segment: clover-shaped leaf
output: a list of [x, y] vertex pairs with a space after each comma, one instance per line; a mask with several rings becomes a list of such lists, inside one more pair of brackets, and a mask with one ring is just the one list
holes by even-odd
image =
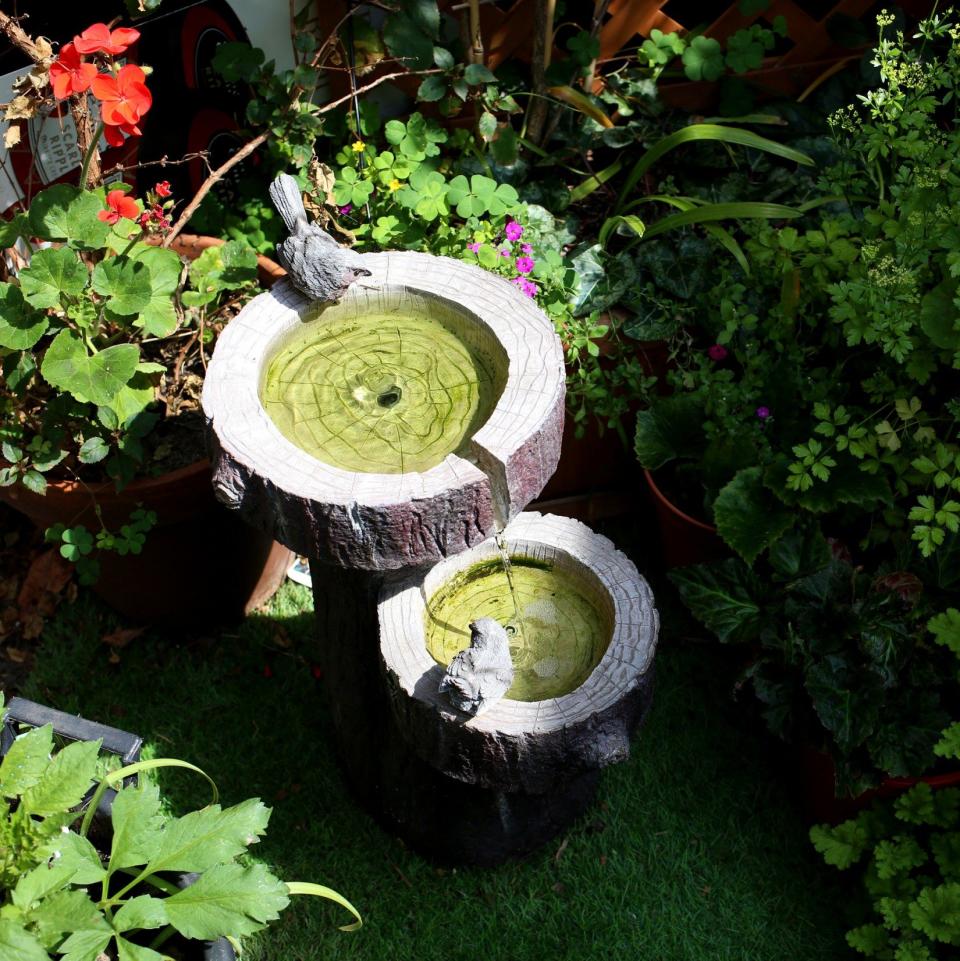
[[683, 53], [685, 42], [676, 32], [665, 33], [654, 27], [649, 36], [641, 46], [641, 51], [647, 58], [651, 64], [664, 65]]
[[68, 560], [75, 561], [92, 552], [94, 545], [94, 537], [82, 524], [63, 531], [61, 538], [63, 543], [60, 549], [61, 555]]
[[402, 154], [412, 160], [421, 160], [440, 154], [438, 145], [447, 141], [447, 132], [435, 121], [426, 119], [421, 113], [415, 113], [410, 116], [405, 124], [398, 120], [390, 120], [384, 128], [387, 141], [398, 148]]
[[447, 214], [449, 210], [447, 199], [448, 185], [441, 172], [418, 168], [411, 177], [409, 187], [397, 192], [398, 200], [406, 206], [412, 208], [419, 217], [429, 221], [435, 220], [438, 216]]
[[497, 216], [504, 214], [517, 204], [519, 197], [515, 188], [506, 184], [498, 184], [492, 179], [475, 173], [468, 182], [466, 176], [460, 175], [450, 181], [448, 199], [449, 203], [455, 206], [459, 216], [465, 219], [471, 216], [482, 216], [486, 214]]
[[702, 80], [711, 81], [718, 79], [724, 73], [724, 59], [721, 45], [715, 39], [702, 36], [694, 37], [682, 56], [686, 74], [689, 79], [696, 81]]
[[372, 181], [361, 179], [355, 169], [351, 167], [345, 167], [341, 170], [339, 179], [334, 183], [333, 194], [335, 203], [341, 206], [351, 205], [356, 206], [362, 206], [368, 201], [374, 189], [374, 185]]

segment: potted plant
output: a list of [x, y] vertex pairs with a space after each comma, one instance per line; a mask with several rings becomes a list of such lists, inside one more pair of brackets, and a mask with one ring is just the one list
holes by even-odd
[[[217, 803], [216, 790], [211, 804], [178, 818], [165, 813], [156, 785], [128, 783], [131, 776], [162, 767], [182, 767], [206, 775], [190, 764], [167, 758], [122, 765], [101, 754], [102, 738], [70, 740], [75, 718], [65, 718], [65, 727], [48, 723], [19, 732], [0, 761], [0, 839], [0, 954], [27, 961], [45, 961], [59, 955], [78, 960], [114, 957], [152, 961], [201, 959], [205, 943], [225, 939], [227, 947], [275, 920], [294, 894], [310, 894], [334, 900], [358, 919], [343, 930], [354, 930], [362, 924], [356, 909], [336, 892], [309, 882], [281, 882], [263, 865], [238, 860], [265, 832], [271, 811], [256, 797], [224, 809]], [[91, 831], [102, 798], [110, 788], [118, 789], [99, 833]]]
[[[206, 249], [198, 243], [180, 246], [195, 259], [186, 271], [178, 253], [161, 245], [169, 239], [174, 198], [164, 180], [139, 201], [123, 186], [86, 188], [60, 184], [38, 193], [29, 209], [2, 226], [0, 247], [21, 243], [21, 268], [0, 289], [0, 349], [3, 355], [0, 496], [38, 522], [66, 558], [77, 562], [81, 576], [118, 609], [134, 618], [219, 617], [241, 614], [245, 605], [261, 601], [280, 583], [289, 556], [266, 537], [247, 530], [213, 501], [198, 400], [205, 360], [217, 331], [255, 290], [259, 264], [255, 253], [237, 242]], [[136, 134], [152, 102], [142, 69], [115, 61], [136, 38], [136, 31], [93, 26], [38, 67], [33, 96], [71, 103], [91, 90], [100, 101], [103, 133], [110, 140]], [[93, 137], [84, 158], [82, 183], [97, 164], [97, 139]]]

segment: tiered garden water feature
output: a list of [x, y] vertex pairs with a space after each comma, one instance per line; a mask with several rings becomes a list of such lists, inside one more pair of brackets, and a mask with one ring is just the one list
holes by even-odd
[[[608, 541], [573, 520], [521, 512], [539, 493], [557, 466], [563, 421], [564, 379], [563, 352], [548, 317], [506, 280], [461, 262], [414, 253], [390, 252], [362, 258], [371, 275], [355, 282], [337, 304], [315, 303], [285, 280], [253, 301], [221, 334], [205, 382], [203, 402], [210, 429], [216, 494], [252, 523], [311, 560], [321, 666], [337, 749], [351, 785], [373, 812], [417, 848], [449, 862], [490, 863], [530, 850], [565, 827], [592, 799], [601, 766], [627, 757], [630, 734], [650, 703], [657, 616], [649, 589], [629, 560]], [[460, 713], [438, 691], [447, 661], [470, 642], [469, 622], [488, 615], [506, 626], [516, 677], [505, 697], [474, 718]]]

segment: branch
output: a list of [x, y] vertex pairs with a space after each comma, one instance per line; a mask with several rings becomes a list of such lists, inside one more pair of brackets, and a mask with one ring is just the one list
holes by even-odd
[[250, 141], [237, 151], [207, 177], [163, 241], [162, 247], [168, 247], [186, 225], [204, 198], [216, 183], [234, 167], [252, 153], [267, 140], [269, 132], [265, 131]]
[[108, 174], [123, 171], [138, 169], [151, 166], [158, 166], [163, 167], [184, 164], [196, 159], [201, 159], [207, 164], [208, 173], [211, 169], [208, 161], [209, 151], [202, 150], [196, 152], [184, 154], [180, 159], [172, 160], [166, 154], [159, 159], [147, 161], [139, 161], [133, 164], [116, 163], [104, 173]]
[[40, 62], [43, 58], [42, 53], [32, 39], [19, 25], [19, 18], [14, 18], [0, 11], [0, 29], [11, 42], [35, 62]]
[[331, 111], [354, 97], [364, 93], [389, 80], [407, 76], [434, 74], [441, 72], [439, 67], [415, 71], [405, 70], [384, 75], [346, 95], [319, 108], [317, 112], [321, 114]]

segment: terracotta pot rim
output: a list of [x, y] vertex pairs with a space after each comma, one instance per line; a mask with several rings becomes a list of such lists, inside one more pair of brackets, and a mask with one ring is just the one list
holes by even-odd
[[934, 788], [952, 785], [960, 782], [960, 770], [944, 774], [913, 777], [885, 777], [881, 783], [881, 788], [908, 789], [922, 782], [927, 784]]
[[712, 534], [717, 534], [716, 527], [687, 514], [671, 502], [663, 493], [657, 485], [652, 474], [648, 469], [644, 468], [643, 473], [651, 491], [660, 503], [675, 516], [686, 523], [694, 527], [708, 532]]
[[57, 494], [68, 497], [78, 494], [100, 496], [146, 492], [191, 479], [197, 475], [209, 471], [211, 467], [209, 460], [203, 457], [185, 466], [154, 477], [136, 479], [126, 486], [121, 492], [117, 492], [112, 481], [104, 481], [88, 484], [73, 480], [48, 480], [48, 487], [53, 489]]

